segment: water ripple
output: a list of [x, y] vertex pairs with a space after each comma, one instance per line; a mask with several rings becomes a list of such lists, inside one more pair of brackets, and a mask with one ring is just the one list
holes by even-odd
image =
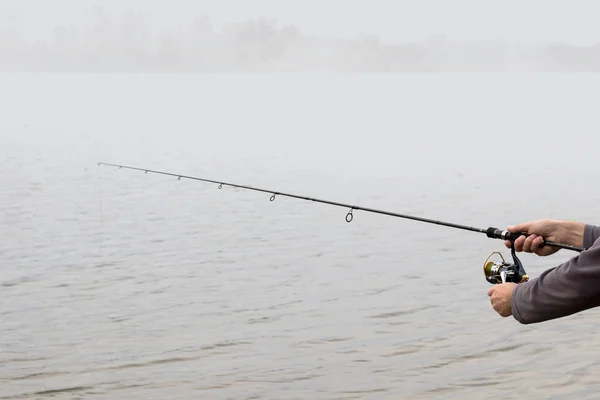
[[[503, 110], [515, 101], [514, 90], [502, 98], [505, 86], [471, 85], [462, 79], [457, 86], [473, 104], [447, 101], [448, 86], [435, 78], [438, 95], [414, 99], [429, 83], [416, 76], [386, 80], [381, 93], [396, 85], [398, 98], [387, 111], [375, 106], [376, 119], [363, 112], [372, 101], [377, 79], [328, 80], [312, 86], [310, 79], [291, 87], [278, 78], [275, 86], [266, 77], [115, 76], [0, 76], [0, 99], [11, 111], [0, 117], [0, 238], [0, 397], [7, 399], [248, 399], [324, 400], [596, 398], [600, 387], [600, 336], [593, 311], [536, 326], [523, 326], [510, 319], [501, 319], [491, 310], [479, 264], [499, 244], [426, 225], [359, 212], [351, 225], [344, 221], [346, 211], [282, 198], [272, 203], [255, 193], [95, 167], [98, 158], [111, 159], [268, 186], [414, 214], [487, 227], [492, 217], [500, 226], [530, 217], [508, 196], [478, 196], [482, 192], [506, 185], [506, 172], [495, 165], [460, 156], [453, 163], [433, 157], [415, 168], [416, 148], [453, 154], [448, 143], [476, 143], [487, 120], [503, 121], [475, 110], [473, 130], [438, 146], [427, 146], [440, 121], [421, 117], [432, 114], [431, 99], [438, 99], [442, 117], [485, 104], [486, 110]], [[520, 171], [522, 179], [510, 180], [513, 193], [526, 192], [540, 212], [559, 217], [578, 209], [578, 219], [593, 221], [597, 216], [597, 185], [589, 185], [567, 202], [548, 202], [563, 182], [594, 181], [593, 161], [588, 167], [570, 170], [561, 166]], [[361, 126], [366, 127], [377, 154], [370, 157], [364, 140], [347, 140], [341, 153], [336, 133], [346, 130], [359, 139]], [[415, 146], [378, 145], [424, 122], [429, 125], [410, 137], [421, 142]], [[550, 80], [560, 99], [584, 98], [594, 84], [588, 79], [578, 96], [572, 96], [577, 80], [570, 81], [568, 96]], [[530, 274], [537, 275], [558, 260], [527, 258]], [[547, 104], [529, 114], [535, 124], [567, 114], [547, 112]], [[314, 130], [315, 116], [326, 118], [324, 130]], [[309, 156], [292, 159], [282, 146]], [[413, 108], [397, 118], [396, 104]], [[199, 132], [213, 132], [209, 146]], [[299, 126], [287, 137], [290, 119]], [[336, 85], [336, 90], [322, 90], [322, 85]], [[60, 118], [62, 110], [70, 110], [69, 118]], [[249, 133], [242, 126], [261, 126]]]

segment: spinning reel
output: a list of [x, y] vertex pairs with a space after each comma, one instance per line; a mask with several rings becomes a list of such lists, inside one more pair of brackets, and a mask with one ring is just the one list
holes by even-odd
[[[529, 277], [525, 271], [522, 263], [516, 255], [514, 248], [512, 245], [511, 252], [513, 263], [506, 262], [504, 258], [500, 252], [492, 252], [484, 262], [483, 268], [485, 277], [488, 282], [492, 284], [513, 283], [522, 283], [528, 281]], [[500, 257], [501, 261], [491, 261], [490, 259], [495, 253]]]

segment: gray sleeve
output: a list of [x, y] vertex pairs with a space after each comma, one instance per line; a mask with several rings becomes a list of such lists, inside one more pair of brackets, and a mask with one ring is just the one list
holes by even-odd
[[[559, 266], [543, 272], [540, 276], [518, 285], [515, 289], [511, 300], [513, 316], [517, 321], [523, 324], [537, 323], [568, 316], [600, 305], [600, 241]], [[592, 242], [599, 232], [597, 228], [586, 229], [586, 243]]]
[[600, 236], [600, 226], [596, 226], [587, 224], [589, 225], [585, 225], [584, 236], [584, 242], [583, 247], [587, 248], [591, 247], [594, 243]]

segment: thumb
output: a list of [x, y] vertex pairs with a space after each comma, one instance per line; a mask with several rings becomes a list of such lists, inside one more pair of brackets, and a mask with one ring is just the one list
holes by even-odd
[[528, 232], [529, 229], [531, 225], [530, 221], [526, 223], [520, 224], [507, 227], [507, 230], [512, 233]]

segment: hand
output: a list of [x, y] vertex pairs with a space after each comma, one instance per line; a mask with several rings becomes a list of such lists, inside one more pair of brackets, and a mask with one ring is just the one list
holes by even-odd
[[[540, 247], [544, 240], [569, 244], [569, 234], [567, 224], [574, 224], [569, 222], [555, 220], [545, 219], [532, 221], [517, 225], [508, 227], [508, 231], [515, 233], [528, 233], [529, 237], [522, 236], [515, 240], [515, 251], [519, 252], [534, 253], [540, 256], [548, 256], [557, 252], [561, 248], [548, 246]], [[511, 248], [511, 241], [505, 241], [506, 247]]]
[[503, 317], [507, 317], [512, 315], [512, 308], [511, 303], [512, 295], [517, 285], [516, 283], [506, 283], [504, 284], [499, 284], [495, 285], [488, 290], [488, 296], [490, 296], [491, 303], [493, 308], [499, 315]]

